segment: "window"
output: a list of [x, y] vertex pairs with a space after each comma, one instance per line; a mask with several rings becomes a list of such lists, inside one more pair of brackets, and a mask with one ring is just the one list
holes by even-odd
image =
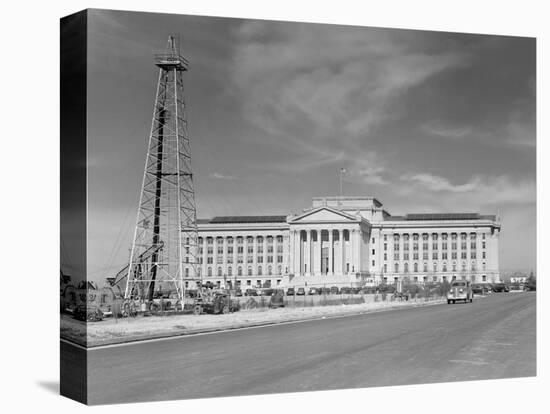
[[279, 235], [276, 237], [277, 243], [282, 243], [283, 241], [283, 236], [281, 235]]
[[486, 243], [484, 240], [482, 243], [482, 249], [485, 249], [486, 247]]
[[429, 246], [429, 243], [423, 243], [423, 250], [428, 250]]
[[413, 270], [414, 268], [414, 272], [418, 272], [418, 263], [414, 263]]
[[185, 277], [189, 277], [189, 268], [185, 268]]
[[220, 267], [218, 267], [217, 274], [218, 277], [221, 277], [222, 275], [222, 268]]
[[424, 263], [423, 268], [423, 272], [427, 272], [428, 270], [428, 264], [426, 263]]
[[457, 252], [452, 252], [452, 259], [457, 259]]
[[248, 268], [248, 276], [252, 276], [252, 268], [250, 265]]
[[372, 249], [372, 255], [375, 255], [375, 249]]
[[483, 271], [487, 270], [486, 269], [486, 263], [484, 262], [483, 261], [482, 266]]
[[384, 251], [387, 251], [387, 243], [384, 243]]
[[432, 255], [432, 259], [434, 260], [438, 260], [438, 252], [433, 252]]
[[394, 269], [395, 273], [398, 273], [399, 271], [399, 264], [397, 263], [394, 264]]
[[212, 268], [210, 267], [208, 267], [207, 272], [207, 276], [211, 277], [212, 275]]
[[465, 240], [463, 241], [467, 240], [467, 234], [465, 233], [461, 233], [461, 240]]
[[442, 235], [442, 240], [446, 241], [448, 238], [448, 234], [444, 233]]
[[257, 274], [258, 276], [262, 276], [262, 266], [258, 266]]
[[259, 254], [263, 254], [263, 244], [259, 245], [257, 247], [257, 253]]
[[387, 236], [388, 235], [384, 234], [383, 239], [385, 241], [387, 241]]
[[247, 280], [246, 284], [247, 282], [247, 286], [251, 286], [251, 280]]
[[472, 250], [475, 250], [477, 247], [476, 242], [471, 242], [471, 245], [470, 246]]
[[407, 273], [408, 273], [409, 269], [408, 268], [408, 263], [405, 263], [404, 266], [404, 272]]
[[429, 235], [425, 233], [421, 235], [423, 236], [422, 237], [423, 241], [428, 241]]
[[225, 240], [227, 240], [227, 244], [229, 245], [233, 245], [233, 237], [229, 237]]
[[436, 272], [437, 272], [437, 263], [434, 262], [433, 265], [433, 271]]
[[375, 238], [372, 238], [372, 242], [374, 245], [375, 241]]
[[399, 244], [394, 244], [394, 251], [399, 251]]
[[375, 260], [372, 260], [372, 266], [375, 266]]
[[477, 237], [476, 233], [471, 233], [470, 235], [470, 239], [473, 241], [477, 240], [476, 239], [476, 235]]
[[471, 251], [470, 258], [472, 259], [476, 259], [476, 253], [475, 251]]
[[413, 243], [413, 249], [414, 251], [418, 251], [419, 248], [417, 247], [419, 246], [418, 243]]
[[223, 264], [223, 255], [218, 255], [216, 260], [216, 264]]
[[228, 255], [232, 255], [234, 252], [233, 248], [232, 246], [228, 246], [228, 247], [227, 251]]
[[283, 257], [282, 255], [278, 255], [277, 258], [277, 263], [282, 263], [283, 261]]
[[466, 250], [467, 248], [467, 244], [466, 242], [462, 242], [461, 244], [461, 248], [462, 250]]
[[452, 250], [456, 250], [457, 248], [457, 244], [456, 242], [452, 242], [451, 244], [451, 248]]
[[387, 253], [384, 253], [384, 261], [388, 260], [387, 259]]
[[278, 244], [277, 247], [277, 253], [283, 253], [283, 246], [282, 244]]
[[443, 243], [442, 244], [442, 250], [447, 250], [447, 243], [445, 242]]
[[476, 264], [475, 262], [471, 262], [471, 269], [472, 271], [476, 271]]
[[432, 278], [433, 282], [437, 282], [437, 276], [433, 276], [433, 280]]
[[257, 256], [257, 263], [263, 263], [263, 256]]
[[399, 253], [394, 253], [394, 259], [395, 261], [399, 260]]
[[202, 272], [201, 271], [201, 267], [200, 267], [198, 268], [197, 269], [197, 274], [200, 278]]
[[411, 246], [407, 243], [405, 244], [404, 245], [404, 251], [409, 251], [409, 246]]
[[212, 245], [213, 243], [213, 239], [212, 237], [208, 237], [207, 239], [207, 243], [208, 245]]
[[445, 263], [443, 263], [443, 270], [442, 268], [443, 272], [447, 272], [447, 264]]
[[248, 236], [247, 239], [247, 243], [248, 245], [252, 245], [253, 243], [253, 238], [252, 236]]
[[252, 244], [248, 244], [247, 247], [247, 252], [249, 255], [254, 253], [254, 246]]
[[267, 243], [269, 244], [273, 244], [273, 236], [267, 236]]
[[486, 259], [486, 252], [482, 252], [482, 259]]
[[267, 256], [267, 263], [273, 263], [273, 256], [271, 255], [269, 256]]
[[242, 268], [240, 265], [238, 268], [238, 276], [242, 276]]
[[228, 268], [228, 276], [231, 277], [232, 275], [232, 268], [230, 265]]
[[486, 236], [485, 233], [482, 233], [482, 238], [484, 241]]
[[418, 252], [414, 252], [416, 253], [413, 253], [413, 260], [417, 260], [419, 259], [419, 255]]
[[384, 264], [383, 270], [385, 274], [386, 272], [387, 274], [387, 264]]
[[446, 260], [447, 258], [448, 260], [448, 254], [447, 252], [443, 252], [442, 255], [442, 259]]
[[394, 242], [398, 242], [399, 240], [399, 234], [394, 234], [393, 239], [394, 237]]
[[268, 266], [268, 275], [271, 276], [272, 274], [272, 266]]
[[403, 256], [403, 260], [409, 260], [409, 253], [404, 253]]
[[451, 239], [453, 240], [457, 240], [457, 235], [456, 233], [452, 233], [451, 235]]
[[242, 245], [243, 243], [243, 237], [237, 237], [237, 244]]
[[242, 244], [241, 246], [238, 246], [237, 250], [238, 254], [243, 254], [244, 252]]
[[237, 263], [241, 264], [245, 261], [243, 261], [243, 256], [238, 256], [237, 259]]
[[282, 267], [280, 264], [277, 269], [277, 274], [280, 275], [282, 274]]
[[419, 235], [415, 233], [414, 235], [413, 233], [413, 241], [418, 241], [419, 239]]
[[247, 263], [253, 263], [253, 257], [254, 256], [251, 255], [247, 256]]
[[207, 257], [207, 264], [213, 264], [213, 258], [211, 257]]
[[267, 250], [268, 254], [273, 254], [273, 246], [271, 243], [269, 246], [268, 244]]
[[453, 261], [452, 267], [452, 271], [455, 272], [457, 268], [456, 265], [455, 261], [454, 263]]
[[428, 260], [429, 258], [429, 253], [426, 251], [424, 251], [423, 254], [423, 260]]
[[262, 236], [259, 236], [255, 239], [257, 240], [257, 244], [259, 245], [263, 244], [264, 239], [263, 238]]
[[207, 253], [208, 255], [212, 255], [213, 253], [213, 247], [211, 246], [210, 245], [207, 249]]
[[461, 254], [461, 259], [466, 259], [467, 257], [467, 253], [466, 251], [462, 251]]

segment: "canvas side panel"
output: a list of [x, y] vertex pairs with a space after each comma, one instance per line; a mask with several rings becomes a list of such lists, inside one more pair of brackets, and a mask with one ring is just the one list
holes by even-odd
[[[60, 24], [60, 173], [60, 211], [61, 307], [74, 307], [78, 299], [78, 285], [86, 280], [86, 232], [87, 174], [86, 151], [87, 130], [86, 126], [87, 60], [87, 11], [82, 11], [61, 19]], [[83, 403], [87, 403], [87, 371], [86, 324], [77, 322], [67, 314], [61, 314], [60, 391], [62, 395]], [[75, 346], [71, 342], [79, 343], [83, 347]]]

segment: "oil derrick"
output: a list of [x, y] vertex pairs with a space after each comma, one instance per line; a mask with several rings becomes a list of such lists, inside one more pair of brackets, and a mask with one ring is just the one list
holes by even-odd
[[183, 75], [188, 69], [188, 61], [180, 54], [178, 40], [173, 36], [169, 36], [166, 52], [154, 55], [154, 63], [159, 69], [159, 74], [151, 130], [146, 158], [135, 229], [129, 262], [124, 275], [117, 275], [126, 279], [125, 298], [133, 297], [152, 301], [155, 289], [176, 290], [180, 299], [184, 297], [184, 281], [198, 280], [198, 238], [196, 218], [196, 210], [191, 163], [190, 141], [185, 110]]

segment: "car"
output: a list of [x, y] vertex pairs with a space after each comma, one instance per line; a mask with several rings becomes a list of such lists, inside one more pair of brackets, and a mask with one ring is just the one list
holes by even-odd
[[299, 287], [297, 291], [296, 290], [296, 295], [301, 296], [305, 295], [305, 288], [303, 287]]
[[508, 286], [504, 283], [496, 283], [492, 285], [492, 291], [496, 293], [502, 293], [509, 292], [509, 290]]
[[239, 287], [237, 290], [236, 288], [234, 295], [237, 297], [242, 297], [243, 295], [243, 293], [241, 289]]
[[245, 296], [258, 296], [258, 293], [256, 289], [248, 288], [245, 292]]
[[271, 288], [263, 288], [265, 289], [261, 289], [259, 293], [260, 296], [270, 296], [274, 293], [275, 289]]
[[471, 282], [466, 280], [456, 280], [451, 283], [449, 292], [447, 294], [447, 304], [455, 303], [458, 301], [473, 302], [473, 294]]
[[213, 294], [202, 297], [196, 300], [193, 308], [193, 312], [196, 316], [204, 313], [215, 314], [225, 314], [238, 311], [240, 308], [240, 304], [238, 300], [232, 300], [228, 294], [224, 292], [214, 292]]
[[318, 294], [322, 295], [326, 295], [331, 293], [331, 292], [330, 288], [326, 287], [323, 287], [318, 289]]
[[484, 295], [488, 293], [488, 287], [483, 284], [472, 284], [472, 290], [474, 294]]
[[339, 288], [336, 286], [332, 286], [330, 289], [330, 293], [333, 294], [339, 294]]
[[513, 284], [509, 286], [509, 291], [514, 293], [523, 292], [525, 291], [525, 289], [524, 285], [520, 284]]
[[351, 293], [353, 294], [357, 294], [361, 293], [361, 289], [363, 288], [360, 287], [352, 287], [351, 289]]
[[319, 292], [317, 288], [313, 287], [311, 287], [308, 292], [308, 295], [315, 295], [319, 294]]
[[295, 289], [293, 287], [289, 287], [287, 290], [286, 295], [289, 296], [294, 296], [295, 294]]
[[351, 287], [343, 287], [340, 289], [340, 293], [343, 294], [348, 294], [352, 293], [352, 291]]

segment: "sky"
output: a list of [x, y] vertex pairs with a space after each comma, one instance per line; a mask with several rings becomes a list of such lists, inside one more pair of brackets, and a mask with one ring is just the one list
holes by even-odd
[[182, 52], [191, 63], [184, 77], [198, 218], [207, 218], [220, 215], [297, 213], [311, 206], [311, 197], [338, 195], [338, 174], [344, 167], [343, 195], [375, 196], [392, 215], [426, 212], [475, 212], [501, 215], [500, 269], [534, 269], [536, 260], [536, 122], [536, 46], [533, 38], [484, 35], [161, 14], [91, 10], [88, 25], [88, 275], [98, 281], [117, 272], [127, 261], [136, 215], [158, 75], [151, 55], [164, 50], [169, 33], [179, 33]]

